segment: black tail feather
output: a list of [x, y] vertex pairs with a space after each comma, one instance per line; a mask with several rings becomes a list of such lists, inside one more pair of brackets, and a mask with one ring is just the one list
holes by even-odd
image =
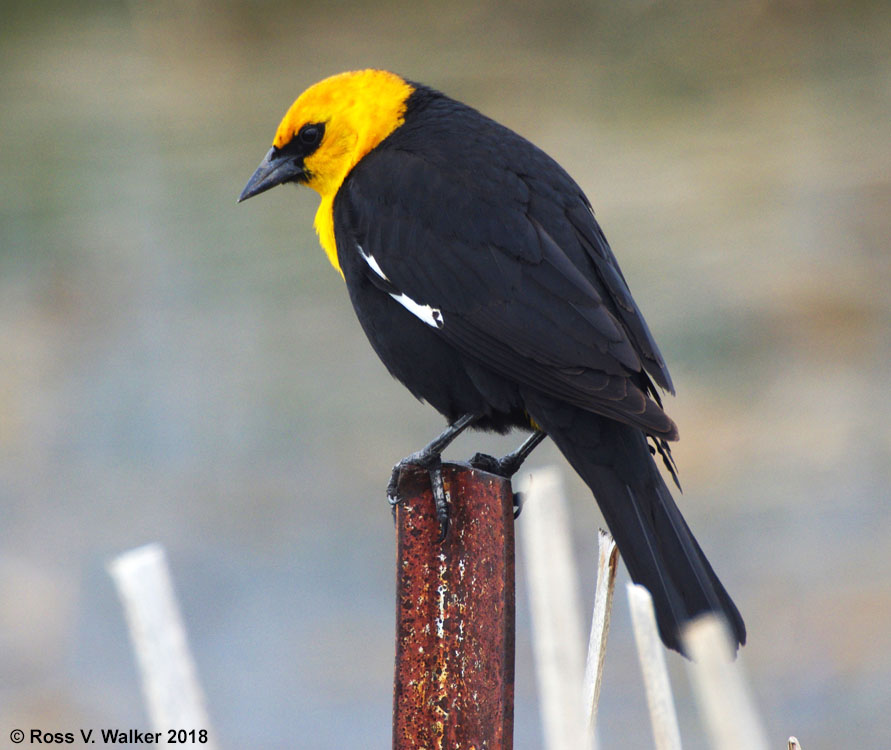
[[667, 647], [680, 651], [679, 630], [686, 622], [705, 612], [715, 612], [725, 619], [733, 637], [740, 646], [746, 642], [745, 626], [738, 610], [716, 575], [682, 516], [656, 466], [643, 432], [636, 428], [534, 394], [526, 394], [527, 408], [537, 423], [546, 431], [593, 492], [633, 580], [647, 588], [652, 595], [660, 636]]

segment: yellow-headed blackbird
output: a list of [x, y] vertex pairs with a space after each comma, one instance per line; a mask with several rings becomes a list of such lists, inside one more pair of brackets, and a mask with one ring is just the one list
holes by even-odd
[[[443, 523], [447, 518], [438, 466], [440, 452], [465, 427], [504, 432], [516, 427], [534, 432], [518, 451], [499, 461], [478, 456], [475, 464], [510, 475], [544, 435], [549, 436], [592, 490], [633, 579], [651, 591], [663, 642], [679, 651], [678, 627], [706, 610], [722, 614], [739, 644], [746, 642], [743, 620], [684, 521], [655, 463], [656, 451], [674, 475], [668, 441], [677, 439], [676, 426], [663, 410], [657, 386], [674, 392], [668, 370], [584, 193], [561, 166], [527, 140], [469, 107], [434, 90], [385, 71], [367, 70], [333, 76], [312, 86], [295, 101], [278, 127], [272, 146], [240, 196], [241, 201], [282, 183], [294, 182], [314, 188], [322, 198], [314, 223], [327, 257], [344, 278], [355, 311], [369, 341], [392, 375], [445, 416], [450, 427], [426, 448], [404, 460], [428, 466]], [[394, 492], [400, 463], [390, 482]]]

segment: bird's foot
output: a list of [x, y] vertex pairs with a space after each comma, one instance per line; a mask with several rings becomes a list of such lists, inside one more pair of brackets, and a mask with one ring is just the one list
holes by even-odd
[[544, 432], [536, 430], [515, 450], [501, 458], [497, 459], [487, 454], [477, 453], [469, 461], [470, 465], [474, 468], [507, 478], [511, 478], [519, 469], [534, 449], [546, 436]]
[[398, 462], [393, 468], [387, 489], [387, 498], [395, 518], [396, 505], [400, 504], [404, 498], [399, 497], [398, 487], [402, 471], [411, 466], [419, 466], [427, 470], [429, 474], [436, 518], [441, 530], [436, 543], [441, 543], [445, 538], [449, 529], [449, 511], [442, 474], [441, 457], [439, 453], [429, 453], [422, 450], [407, 457]]
[[[477, 453], [468, 461], [473, 468], [484, 471], [509, 479], [518, 472], [524, 462], [535, 448], [546, 436], [542, 430], [535, 430], [516, 450], [499, 459], [483, 453]], [[514, 518], [518, 517], [522, 508], [522, 498], [519, 492], [513, 494]]]
[[399, 496], [398, 487], [402, 472], [410, 466], [418, 466], [430, 470], [441, 465], [441, 455], [425, 448], [407, 456], [394, 465], [387, 488], [387, 500], [395, 512], [395, 506], [404, 500]]
[[477, 452], [468, 462], [474, 468], [489, 473], [509, 479], [518, 471], [523, 462], [525, 456], [519, 456], [515, 453], [511, 453], [499, 459], [487, 454]]
[[440, 527], [440, 532], [437, 543], [444, 541], [449, 529], [449, 512], [442, 474], [441, 454], [456, 437], [474, 421], [474, 416], [466, 413], [447, 427], [445, 431], [424, 448], [399, 461], [393, 468], [387, 489], [387, 497], [395, 519], [395, 507], [403, 501], [399, 496], [398, 487], [402, 471], [410, 465], [420, 466], [428, 471], [430, 478], [436, 517]]

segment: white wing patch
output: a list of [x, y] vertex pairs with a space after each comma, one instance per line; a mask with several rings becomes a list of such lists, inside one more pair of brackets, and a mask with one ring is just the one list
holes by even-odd
[[389, 282], [388, 278], [379, 265], [374, 257], [365, 253], [364, 249], [359, 245], [357, 243], [357, 248], [361, 256], [366, 262], [375, 274], [384, 280]]
[[398, 295], [391, 293], [390, 296], [396, 301], [421, 320], [432, 327], [438, 328], [442, 328], [444, 324], [443, 316], [440, 310], [427, 305], [423, 305], [418, 303], [403, 293]]
[[[419, 319], [428, 325], [435, 328], [443, 328], [444, 320], [440, 309], [418, 303], [404, 293], [400, 294], [390, 293], [391, 297]], [[366, 253], [362, 247], [357, 244], [357, 248], [361, 256], [376, 275], [390, 284], [390, 281], [374, 257]]]

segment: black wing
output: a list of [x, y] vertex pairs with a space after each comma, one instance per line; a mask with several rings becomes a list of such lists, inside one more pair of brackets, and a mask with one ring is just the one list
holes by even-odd
[[360, 252], [366, 260], [369, 276], [382, 290], [438, 312], [437, 332], [463, 354], [504, 376], [579, 407], [640, 427], [655, 436], [676, 439], [676, 426], [662, 410], [648, 373], [663, 387], [672, 389], [667, 369], [584, 196], [563, 171], [541, 152], [515, 135], [539, 159], [542, 172], [557, 170], [558, 185], [532, 174], [523, 174], [499, 162], [492, 150], [479, 166], [447, 162], [397, 148], [381, 148], [367, 155], [345, 181], [334, 205], [341, 236], [351, 237], [356, 247], [339, 250]]

